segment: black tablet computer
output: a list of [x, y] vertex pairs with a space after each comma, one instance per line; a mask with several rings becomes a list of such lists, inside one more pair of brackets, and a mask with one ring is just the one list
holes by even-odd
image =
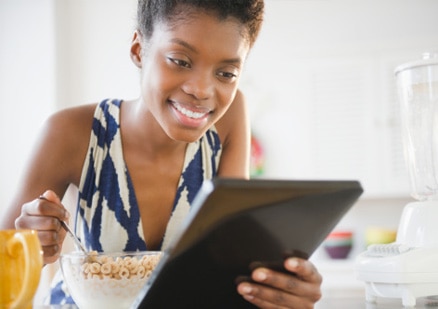
[[180, 232], [163, 253], [162, 259], [134, 303], [132, 308], [255, 308], [251, 304], [243, 299], [236, 291], [236, 280], [249, 276], [252, 269], [260, 265], [279, 270], [284, 270], [282, 265], [286, 257], [293, 256], [308, 258], [323, 241], [343, 216], [357, 200], [364, 190], [358, 181], [320, 181], [274, 180], [254, 179], [250, 180], [224, 179], [217, 178], [204, 184], [194, 200], [189, 214], [182, 226]]

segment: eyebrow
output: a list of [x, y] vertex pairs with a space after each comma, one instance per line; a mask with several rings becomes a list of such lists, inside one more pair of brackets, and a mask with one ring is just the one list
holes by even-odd
[[175, 38], [171, 39], [172, 44], [173, 43], [177, 43], [175, 44], [181, 45], [186, 48], [196, 53], [198, 53], [197, 49], [185, 41], [182, 40], [177, 38]]
[[[190, 50], [195, 53], [198, 53], [198, 51], [196, 48], [185, 41], [177, 38], [174, 38], [170, 40], [171, 42], [182, 46]], [[238, 63], [238, 64], [242, 63], [242, 59], [238, 57], [237, 58], [233, 58], [224, 60], [223, 62], [225, 63], [234, 64]]]

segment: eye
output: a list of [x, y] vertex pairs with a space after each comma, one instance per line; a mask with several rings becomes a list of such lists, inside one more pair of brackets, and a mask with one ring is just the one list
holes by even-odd
[[238, 76], [237, 71], [236, 73], [224, 71], [219, 71], [217, 74], [218, 77], [222, 80], [229, 82], [233, 82]]
[[190, 68], [191, 66], [189, 62], [181, 59], [169, 57], [167, 59], [174, 64], [180, 67], [186, 68]]

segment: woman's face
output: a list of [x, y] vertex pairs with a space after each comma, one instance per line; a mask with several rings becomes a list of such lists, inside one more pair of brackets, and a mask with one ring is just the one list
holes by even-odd
[[152, 116], [171, 139], [181, 141], [192, 142], [200, 138], [225, 112], [232, 102], [237, 90], [238, 83], [249, 48], [249, 43], [243, 34], [245, 29], [234, 19], [228, 19], [221, 21], [215, 17], [204, 13], [197, 13], [181, 19], [171, 25], [164, 23], [157, 24], [141, 61], [141, 90], [143, 103]]

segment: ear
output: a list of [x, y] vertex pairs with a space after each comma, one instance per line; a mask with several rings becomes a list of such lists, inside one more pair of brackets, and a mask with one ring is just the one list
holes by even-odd
[[131, 59], [135, 65], [139, 68], [143, 67], [142, 66], [142, 37], [138, 30], [137, 29], [134, 33], [131, 43], [130, 54]]

